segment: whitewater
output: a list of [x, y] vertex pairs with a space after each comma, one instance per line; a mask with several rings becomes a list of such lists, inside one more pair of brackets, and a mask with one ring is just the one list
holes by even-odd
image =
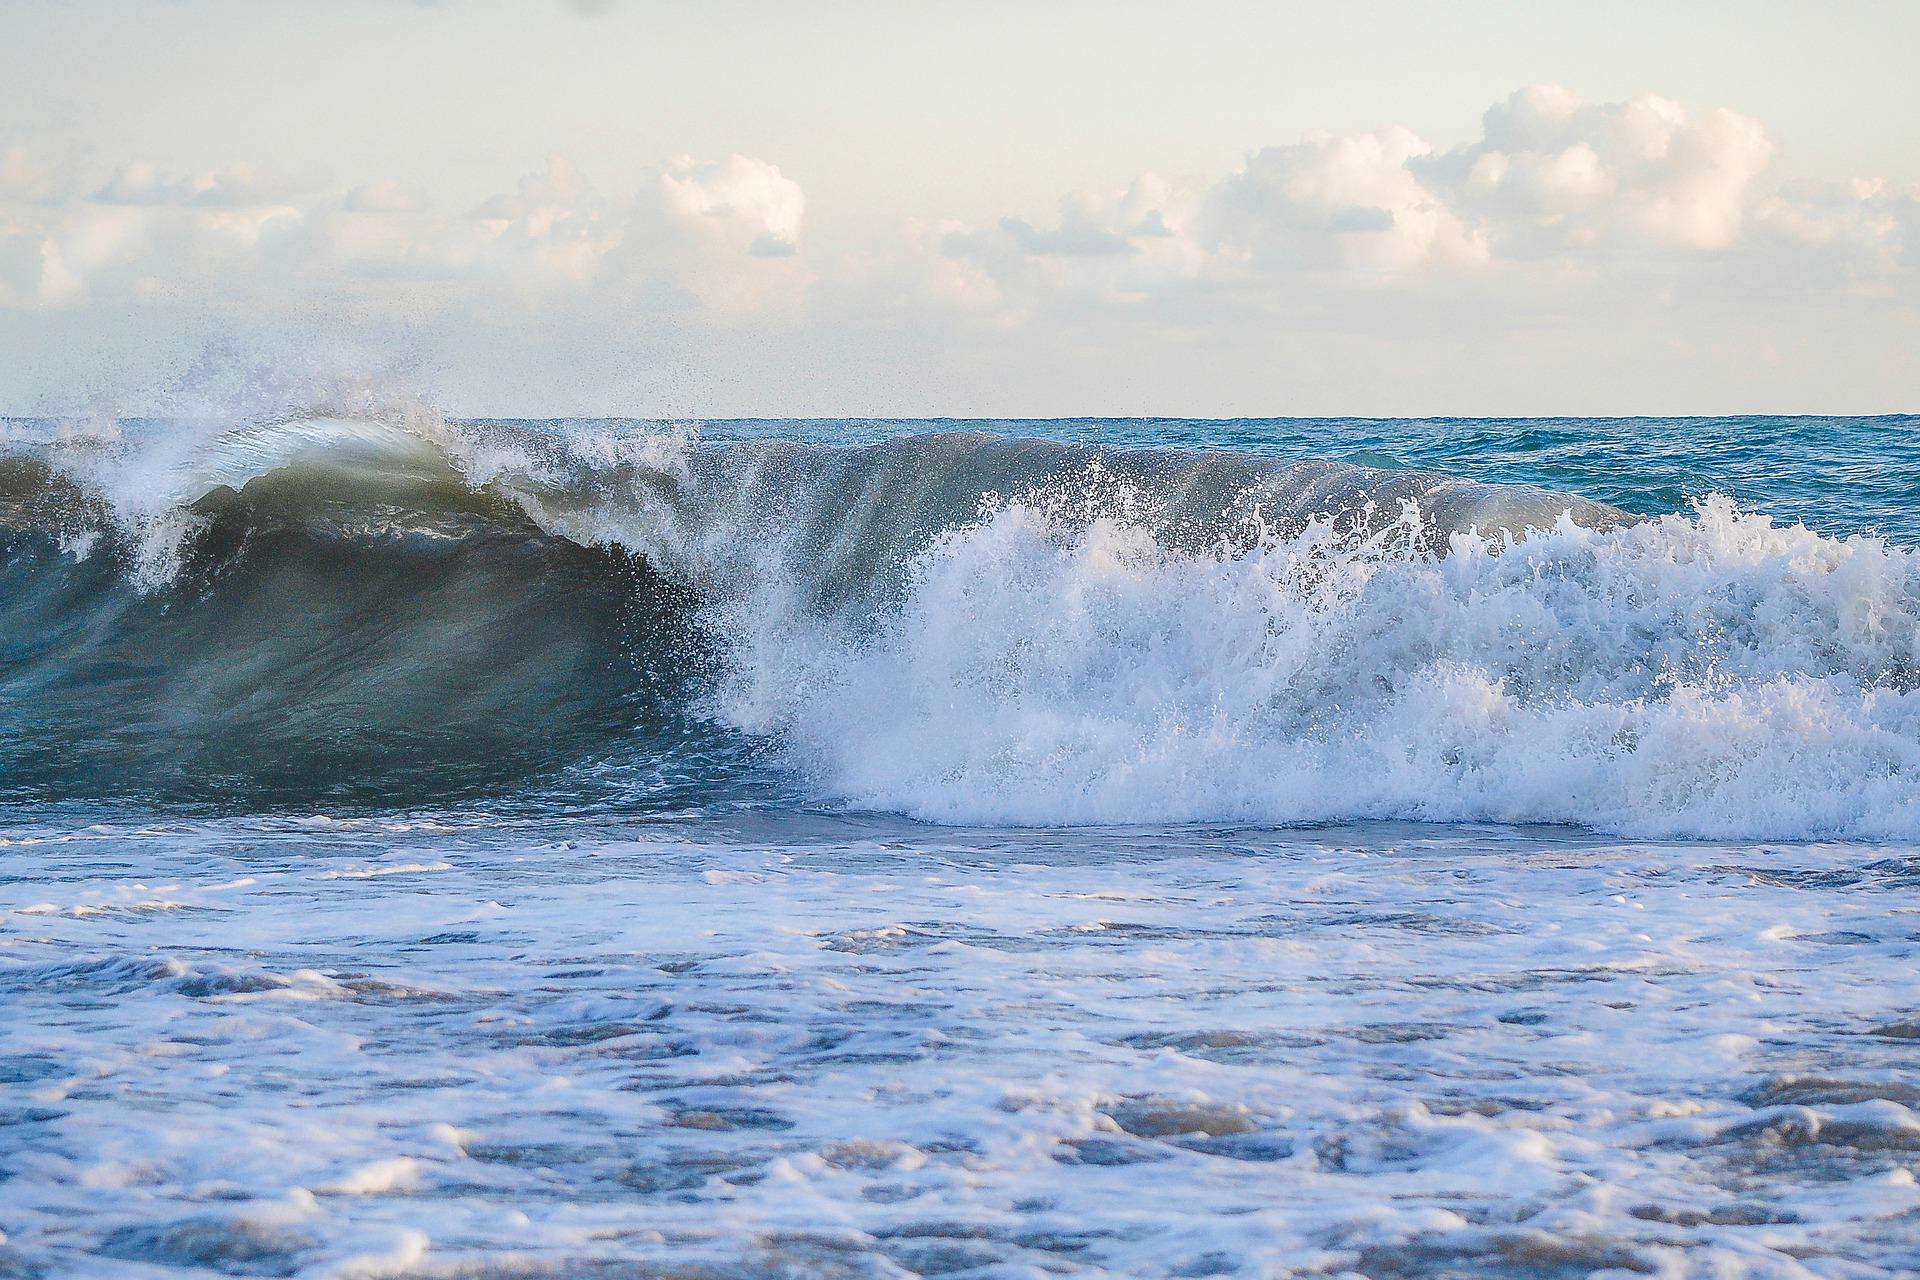
[[8, 420], [0, 430], [0, 1115], [0, 1276], [1427, 1276], [1896, 1276], [1920, 1265], [1920, 1094], [1913, 1084], [1920, 849], [1920, 468], [1911, 419], [897, 422], [454, 421], [412, 409], [168, 420]]

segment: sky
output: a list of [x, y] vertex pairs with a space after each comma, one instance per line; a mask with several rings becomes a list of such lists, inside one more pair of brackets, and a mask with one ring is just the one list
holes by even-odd
[[795, 416], [1338, 415], [1885, 412], [1920, 406], [1920, 76], [1920, 6], [1908, 3], [1138, 3], [681, 3], [665, 0], [0, 0], [0, 412], [143, 411], [275, 385], [371, 384], [465, 415]]

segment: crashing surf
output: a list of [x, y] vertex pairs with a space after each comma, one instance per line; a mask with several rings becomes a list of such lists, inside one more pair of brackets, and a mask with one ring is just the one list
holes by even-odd
[[299, 420], [228, 430], [162, 423], [116, 439], [58, 433], [14, 443], [0, 467], [6, 586], [0, 786], [19, 794], [82, 794], [124, 786], [185, 800], [250, 789], [286, 797], [446, 791], [645, 777], [647, 802], [751, 802], [761, 764], [820, 802], [958, 823], [1309, 822], [1368, 817], [1574, 823], [1640, 835], [1897, 836], [1920, 830], [1920, 565], [1913, 552], [1868, 536], [1830, 538], [1707, 498], [1690, 511], [1643, 519], [1570, 495], [1420, 472], [1217, 451], [1119, 449], [968, 433], [909, 435], [866, 446], [704, 440], [693, 429], [450, 423], [415, 417]]

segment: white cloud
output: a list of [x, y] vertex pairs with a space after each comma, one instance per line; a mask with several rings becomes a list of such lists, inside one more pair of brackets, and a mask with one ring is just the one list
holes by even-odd
[[723, 239], [743, 241], [749, 252], [778, 257], [795, 249], [805, 210], [805, 197], [800, 187], [770, 163], [735, 154], [723, 162], [698, 164], [685, 156], [662, 170], [658, 179], [671, 208], [682, 217]]
[[1780, 222], [1779, 198], [1764, 204], [1755, 192], [1774, 150], [1759, 122], [1724, 109], [1697, 113], [1654, 94], [1612, 104], [1590, 104], [1564, 88], [1537, 86], [1521, 90], [1487, 111], [1479, 140], [1443, 153], [1401, 125], [1352, 134], [1312, 133], [1296, 143], [1265, 148], [1213, 183], [1182, 189], [1153, 178], [1120, 197], [1069, 196], [1056, 222], [1038, 224], [1012, 216], [991, 227], [949, 229], [940, 242], [941, 251], [979, 273], [999, 291], [1039, 288], [1091, 295], [1095, 281], [1147, 288], [1154, 281], [1290, 299], [1311, 276], [1314, 288], [1411, 286], [1436, 273], [1496, 273], [1509, 266], [1542, 263], [1591, 272], [1613, 259], [1642, 262], [1649, 251], [1682, 256], [1732, 250], [1759, 209]]
[[1261, 400], [1258, 388], [1318, 386], [1336, 412], [1389, 395], [1401, 411], [1433, 412], [1442, 394], [1466, 397], [1469, 413], [1511, 403], [1512, 387], [1532, 387], [1527, 408], [1563, 409], [1576, 391], [1591, 405], [1618, 405], [1624, 389], [1636, 408], [1672, 411], [1681, 389], [1714, 389], [1692, 409], [1756, 408], [1862, 402], [1910, 408], [1920, 373], [1920, 189], [1867, 180], [1802, 186], [1774, 174], [1775, 145], [1759, 122], [1731, 110], [1694, 108], [1654, 95], [1597, 104], [1559, 87], [1523, 88], [1486, 111], [1478, 139], [1443, 151], [1404, 126], [1307, 137], [1252, 153], [1239, 168], [1209, 181], [1144, 178], [1122, 191], [1073, 193], [1046, 219], [1015, 213], [991, 222], [921, 226], [915, 238], [928, 265], [893, 277], [973, 326], [964, 340], [1022, 361], [1053, 350], [1060, 380], [1102, 395], [1100, 353], [1109, 377], [1147, 377], [1217, 406], [1214, 387], [1228, 381], [1272, 411], [1298, 402]]
[[1592, 104], [1555, 85], [1524, 88], [1485, 113], [1482, 140], [1433, 159], [1424, 165], [1433, 184], [1466, 216], [1482, 226], [1500, 251], [1523, 253], [1605, 247], [1627, 238], [1692, 249], [1725, 249], [1740, 235], [1755, 181], [1769, 165], [1774, 149], [1759, 121], [1722, 109], [1698, 113], [1651, 93], [1621, 103]]
[[1217, 184], [1206, 200], [1214, 248], [1266, 269], [1337, 268], [1372, 275], [1392, 275], [1436, 265], [1478, 263], [1488, 256], [1483, 239], [1419, 179], [1413, 164], [1431, 154], [1432, 148], [1410, 130], [1400, 126], [1344, 136], [1316, 132], [1295, 145], [1267, 148], [1250, 157], [1243, 169]]
[[1115, 308], [1133, 311], [1197, 279], [1211, 256], [1198, 240], [1199, 194], [1192, 186], [1149, 174], [1118, 191], [1074, 193], [1063, 200], [1055, 219], [1037, 221], [1007, 215], [991, 226], [974, 228], [948, 220], [911, 229], [915, 250], [928, 258], [922, 281], [934, 294], [975, 312], [1008, 307], [1021, 314], [1075, 312]]
[[1920, 184], [1895, 184], [1882, 179], [1857, 179], [1841, 182], [1793, 184], [1757, 203], [1751, 219], [1758, 237], [1782, 252], [1794, 252], [1800, 261], [1820, 264], [1837, 283], [1868, 289], [1896, 289], [1903, 284], [1911, 289], [1920, 270]]
[[48, 164], [22, 145], [0, 146], [0, 323], [17, 336], [57, 313], [67, 334], [146, 323], [159, 333], [185, 312], [242, 327], [288, 317], [349, 330], [401, 325], [441, 338], [473, 385], [494, 385], [504, 349], [523, 348], [525, 381], [564, 397], [599, 365], [652, 359], [669, 346], [769, 396], [752, 407], [799, 412], [796, 384], [905, 398], [811, 407], [1094, 411], [1158, 407], [1197, 412], [1254, 399], [1272, 411], [1301, 406], [1258, 399], [1273, 385], [1325, 386], [1339, 408], [1392, 389], [1400, 408], [1439, 409], [1429, 398], [1456, 376], [1463, 396], [1505, 386], [1683, 386], [1850, 385], [1867, 376], [1890, 397], [1913, 369], [1920, 310], [1920, 189], [1876, 180], [1799, 184], [1774, 173], [1775, 145], [1755, 119], [1651, 96], [1594, 104], [1563, 88], [1531, 86], [1491, 106], [1472, 142], [1442, 150], [1406, 126], [1308, 136], [1255, 151], [1230, 172], [1193, 178], [1148, 174], [1110, 189], [1069, 192], [1046, 214], [1015, 209], [967, 223], [936, 210], [890, 231], [816, 226], [803, 188], [769, 161], [741, 155], [584, 171], [560, 154], [488, 198], [460, 204], [392, 179], [339, 187], [238, 163], [190, 174], [135, 160], [95, 173]]
[[54, 170], [37, 159], [24, 144], [0, 142], [0, 202], [39, 204], [57, 203], [66, 198], [69, 184]]
[[[18, 196], [3, 229], [6, 306], [69, 306], [119, 297], [173, 297], [249, 309], [263, 296], [297, 285], [303, 306], [387, 292], [401, 311], [419, 311], [422, 301], [457, 302], [463, 292], [504, 305], [545, 305], [571, 291], [668, 290], [693, 301], [738, 306], [762, 297], [765, 282], [804, 283], [805, 273], [782, 261], [798, 255], [806, 200], [799, 187], [770, 164], [739, 155], [705, 165], [686, 159], [639, 172], [634, 195], [618, 199], [601, 191], [566, 157], [557, 155], [504, 191], [459, 214], [437, 211], [424, 192], [395, 181], [376, 182], [334, 195], [239, 164], [196, 175], [169, 174], [147, 161], [124, 163], [82, 197], [32, 209]], [[42, 188], [22, 156], [0, 172]]]

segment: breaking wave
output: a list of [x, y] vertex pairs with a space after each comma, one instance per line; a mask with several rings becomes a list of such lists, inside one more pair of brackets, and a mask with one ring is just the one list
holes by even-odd
[[689, 431], [315, 419], [222, 432], [161, 423], [140, 434], [17, 437], [0, 458], [0, 795], [404, 800], [592, 790], [639, 804], [750, 803], [768, 787], [791, 787], [810, 800], [966, 823], [1307, 822], [1365, 817], [1575, 823], [1632, 834], [1887, 837], [1920, 833], [1920, 559], [1873, 536], [1828, 537], [1707, 499], [1689, 511], [1642, 520], [1573, 496], [1414, 472], [1222, 452], [1123, 450], [971, 434], [911, 436], [859, 448], [784, 441], [708, 443]]

